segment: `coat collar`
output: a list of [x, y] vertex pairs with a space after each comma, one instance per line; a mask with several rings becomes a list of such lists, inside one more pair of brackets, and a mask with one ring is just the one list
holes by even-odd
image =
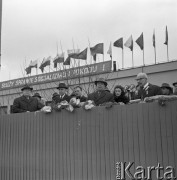
[[22, 98], [22, 100], [27, 102], [31, 102], [33, 98], [31, 97], [29, 97], [29, 99], [23, 95]]
[[97, 100], [102, 99], [105, 95], [106, 97], [106, 91], [104, 90], [100, 91], [96, 91], [95, 96], [96, 101]]

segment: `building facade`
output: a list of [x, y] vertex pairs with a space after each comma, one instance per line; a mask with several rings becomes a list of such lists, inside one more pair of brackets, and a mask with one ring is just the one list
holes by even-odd
[[26, 77], [3, 82], [0, 82], [0, 114], [6, 114], [11, 112], [11, 109], [14, 99], [21, 96], [21, 87], [27, 84], [33, 86], [33, 93], [38, 92], [47, 102], [51, 101], [53, 92], [59, 92], [56, 88], [60, 82], [65, 82], [69, 87], [68, 94], [71, 94], [74, 86], [79, 85], [83, 88], [84, 94], [87, 94], [93, 92], [95, 88], [94, 83], [95, 80], [100, 77], [104, 77], [108, 82], [108, 88], [112, 91], [114, 87], [119, 84], [123, 86], [133, 84], [137, 85], [135, 80], [136, 76], [139, 72], [143, 72], [147, 73], [148, 77], [150, 83], [155, 84], [161, 86], [162, 83], [169, 83], [172, 87], [172, 83], [177, 81], [177, 61], [173, 61], [151, 65], [119, 70], [115, 71], [112, 71], [112, 64], [111, 60], [106, 62], [98, 63], [91, 65], [59, 71], [52, 72], [34, 76]]

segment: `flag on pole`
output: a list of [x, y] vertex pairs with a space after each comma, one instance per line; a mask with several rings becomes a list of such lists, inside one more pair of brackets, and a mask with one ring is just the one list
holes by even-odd
[[156, 44], [155, 39], [155, 31], [154, 29], [152, 41], [153, 41], [153, 46], [155, 49]]
[[112, 58], [112, 50], [111, 41], [110, 44], [109, 48], [107, 52], [108, 55], [109, 53], [111, 60]]
[[94, 60], [96, 61], [96, 54], [104, 54], [104, 44], [102, 43], [98, 43], [100, 44], [97, 44], [93, 47], [90, 48], [91, 55], [92, 55]]
[[76, 54], [80, 53], [80, 49], [69, 49], [71, 50], [67, 50], [68, 55], [75, 54], [76, 52]]
[[119, 39], [112, 44], [116, 47], [118, 47], [123, 49], [123, 48], [123, 37]]
[[128, 49], [129, 47], [132, 52], [133, 50], [133, 41], [132, 34], [126, 42], [125, 42], [124, 46], [128, 47]]
[[31, 67], [30, 66], [25, 69], [27, 75], [30, 74], [31, 74]]
[[78, 54], [77, 59], [79, 59], [86, 60], [87, 58], [87, 48], [85, 49], [81, 52]]
[[168, 33], [167, 26], [166, 26], [165, 39], [165, 40], [164, 44], [167, 45], [168, 45]]
[[53, 62], [54, 64], [54, 68], [57, 68], [57, 63], [63, 63], [64, 61], [64, 53], [60, 53], [62, 54], [56, 54], [58, 55], [54, 58]]
[[35, 67], [33, 68], [37, 68], [37, 64], [38, 64], [37, 60], [33, 61], [31, 59], [30, 65], [28, 65], [32, 68]]
[[140, 36], [139, 38], [138, 36], [138, 40], [137, 38], [136, 42], [139, 46], [142, 51], [144, 48], [144, 43], [143, 32]]
[[42, 72], [43, 74], [44, 68], [45, 67], [50, 65], [51, 57], [50, 55], [47, 59], [45, 58], [43, 58], [43, 60], [39, 68], [40, 68]]
[[33, 68], [37, 68], [38, 61], [37, 60], [33, 61], [31, 59], [31, 61], [29, 65], [25, 70], [27, 74], [31, 74], [31, 69]]
[[64, 65], [70, 65], [70, 62], [71, 60], [69, 55], [63, 64]]

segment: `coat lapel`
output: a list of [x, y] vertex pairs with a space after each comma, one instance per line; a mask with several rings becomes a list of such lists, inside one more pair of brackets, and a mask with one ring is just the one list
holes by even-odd
[[106, 92], [104, 91], [97, 91], [97, 93], [95, 93], [95, 99], [97, 103], [100, 99], [102, 99], [106, 94]]

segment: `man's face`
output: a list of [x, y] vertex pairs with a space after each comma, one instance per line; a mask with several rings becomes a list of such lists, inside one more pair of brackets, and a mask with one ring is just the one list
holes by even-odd
[[66, 89], [64, 88], [59, 88], [59, 95], [64, 95], [66, 93]]
[[80, 88], [78, 87], [74, 89], [74, 94], [78, 97], [80, 97], [82, 94], [82, 92]]
[[162, 87], [164, 88], [160, 88], [162, 89], [162, 94], [165, 95], [169, 95], [170, 91], [168, 88]]
[[177, 84], [175, 84], [174, 87], [174, 91], [177, 92]]
[[141, 87], [142, 87], [147, 83], [147, 79], [142, 77], [138, 78], [137, 79], [137, 84]]
[[22, 92], [24, 96], [28, 97], [32, 96], [32, 91], [29, 89], [24, 89]]
[[97, 82], [96, 86], [97, 88], [97, 90], [104, 90], [105, 88], [105, 84], [102, 82]]

